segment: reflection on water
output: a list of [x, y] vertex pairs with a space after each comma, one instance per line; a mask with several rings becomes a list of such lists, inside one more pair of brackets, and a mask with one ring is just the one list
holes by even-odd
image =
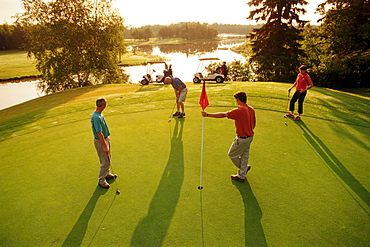
[[[245, 39], [232, 39], [230, 40], [223, 40], [219, 42], [202, 42], [187, 44], [165, 44], [153, 46], [148, 45], [136, 47], [138, 50], [146, 53], [159, 56], [164, 57], [167, 63], [172, 65], [173, 72], [173, 76], [178, 77], [185, 82], [192, 82], [194, 73], [196, 72], [199, 60], [198, 59], [202, 57], [212, 57], [219, 58], [223, 61], [230, 62], [234, 60], [246, 61], [244, 57], [228, 49], [234, 46], [239, 45], [244, 43]], [[131, 67], [125, 67], [126, 72], [130, 75], [131, 83], [138, 83], [146, 73], [146, 66], [133, 66]]]

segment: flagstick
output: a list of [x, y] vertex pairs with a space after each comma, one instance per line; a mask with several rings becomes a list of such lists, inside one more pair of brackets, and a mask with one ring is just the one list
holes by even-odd
[[204, 246], [204, 226], [203, 211], [202, 188], [203, 190], [202, 181], [202, 173], [203, 163], [204, 143], [204, 116], [203, 116], [205, 108], [209, 105], [205, 87], [205, 81], [203, 81], [202, 91], [201, 94], [200, 98], [199, 103], [202, 109], [202, 129], [200, 158], [200, 184], [198, 188], [200, 192], [200, 199], [201, 219], [202, 239], [202, 246]]
[[[203, 160], [203, 156], [204, 138], [204, 118], [203, 113], [202, 114], [202, 128], [201, 145], [200, 164], [200, 184], [198, 188], [200, 190], [204, 189], [203, 188], [202, 183], [202, 174]], [[204, 112], [204, 110], [209, 104], [206, 92], [205, 85], [205, 81], [203, 81], [202, 91], [201, 94], [200, 98], [199, 103], [202, 108], [202, 112], [203, 112]]]
[[[201, 145], [200, 162], [200, 187], [199, 185], [198, 189], [203, 189], [202, 182], [202, 174], [203, 158], [204, 141], [204, 118], [202, 115], [202, 130], [201, 141]], [[204, 112], [204, 109], [203, 110]]]

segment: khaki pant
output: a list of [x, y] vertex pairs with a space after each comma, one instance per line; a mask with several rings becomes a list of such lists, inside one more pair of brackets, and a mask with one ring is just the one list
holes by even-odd
[[[100, 160], [100, 170], [98, 180], [99, 185], [100, 184], [102, 184], [106, 183], [106, 178], [110, 173], [110, 160], [109, 162], [108, 156], [103, 150], [103, 146], [100, 140], [98, 139], [94, 139], [94, 143], [98, 156]], [[108, 137], [107, 136], [106, 141], [107, 143], [110, 148], [110, 138]]]
[[188, 90], [187, 88], [183, 88], [180, 94], [177, 102], [181, 103], [185, 102]]
[[243, 139], [244, 138], [235, 137], [235, 138], [229, 150], [228, 155], [234, 164], [239, 170], [238, 173], [238, 177], [244, 180], [246, 176], [249, 157], [249, 152], [251, 143], [253, 140], [253, 136], [247, 138]]

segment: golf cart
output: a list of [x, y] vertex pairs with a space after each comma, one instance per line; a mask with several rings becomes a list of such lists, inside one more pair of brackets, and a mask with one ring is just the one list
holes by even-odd
[[[147, 85], [150, 83], [156, 82], [159, 83], [163, 83], [165, 78], [168, 74], [168, 66], [165, 61], [149, 61], [146, 66], [146, 73], [143, 77], [143, 79], [139, 82], [143, 85]], [[154, 78], [155, 76], [155, 80], [153, 80]]]
[[215, 81], [218, 83], [223, 83], [225, 78], [224, 77], [220, 70], [216, 69], [216, 71], [214, 71], [208, 72], [208, 66], [212, 63], [216, 62], [221, 60], [218, 58], [201, 58], [200, 60], [199, 58], [199, 63], [197, 71], [194, 75], [193, 82], [195, 83], [199, 83], [202, 81]]

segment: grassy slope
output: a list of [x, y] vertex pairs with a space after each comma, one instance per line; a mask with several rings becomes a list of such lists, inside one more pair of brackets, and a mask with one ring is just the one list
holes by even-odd
[[[201, 246], [266, 246], [363, 246], [369, 243], [370, 186], [368, 165], [370, 141], [368, 137], [370, 133], [369, 99], [319, 88], [312, 89], [306, 97], [304, 121], [298, 123], [282, 118], [287, 101], [286, 84], [270, 83], [241, 83], [207, 84], [207, 91], [210, 102], [208, 112], [226, 111], [234, 107], [233, 93], [244, 89], [249, 95], [249, 103], [256, 108], [258, 121], [255, 140], [252, 145], [250, 163], [253, 167], [248, 176], [248, 183], [231, 182], [228, 176], [236, 171], [226, 154], [235, 132], [232, 120], [206, 118], [203, 178], [204, 191], [198, 192], [201, 122], [198, 103], [201, 86], [188, 83], [189, 92], [186, 104], [187, 116], [182, 122], [175, 119], [167, 123], [169, 113], [173, 105], [173, 90], [167, 85], [110, 85], [75, 89], [43, 97], [1, 111], [0, 128], [0, 158], [2, 165], [0, 176], [5, 178], [0, 195], [2, 206], [0, 213], [0, 242], [7, 246], [88, 246], [97, 246], [103, 242], [108, 246]], [[119, 176], [117, 183], [122, 193], [116, 197], [114, 185], [108, 192], [95, 186], [98, 167], [89, 122], [95, 99], [104, 95], [110, 102], [105, 114], [112, 133], [113, 169]]]

